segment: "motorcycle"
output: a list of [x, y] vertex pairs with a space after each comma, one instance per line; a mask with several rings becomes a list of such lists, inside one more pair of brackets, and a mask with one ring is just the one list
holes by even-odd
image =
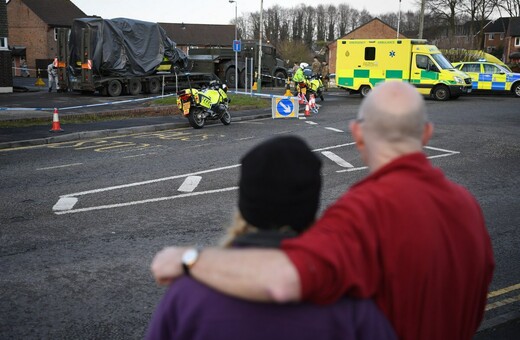
[[228, 110], [230, 101], [227, 95], [227, 85], [216, 81], [210, 82], [209, 86], [199, 90], [192, 87], [188, 76], [188, 82], [189, 88], [181, 90], [177, 92], [177, 106], [185, 117], [187, 117], [190, 124], [193, 128], [198, 129], [203, 128], [206, 120], [219, 120], [225, 125], [231, 124], [231, 117]]

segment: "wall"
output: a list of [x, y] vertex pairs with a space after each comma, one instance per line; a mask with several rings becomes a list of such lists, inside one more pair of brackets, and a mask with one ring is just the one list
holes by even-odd
[[[0, 93], [8, 93], [13, 92], [12, 65], [11, 54], [7, 46], [2, 47], [4, 48], [0, 48]], [[6, 12], [6, 5], [5, 1], [0, 0], [0, 38], [9, 38], [9, 34], [7, 17]], [[10, 44], [9, 39], [7, 39], [7, 44]]]
[[[35, 69], [35, 59], [48, 59], [55, 53], [49, 50], [51, 45], [55, 44], [53, 36], [53, 30], [37, 16], [26, 6], [19, 0], [11, 0], [7, 7], [7, 15], [9, 22], [10, 40], [9, 45], [26, 46], [26, 59], [29, 69]], [[52, 40], [48, 39], [52, 36]]]

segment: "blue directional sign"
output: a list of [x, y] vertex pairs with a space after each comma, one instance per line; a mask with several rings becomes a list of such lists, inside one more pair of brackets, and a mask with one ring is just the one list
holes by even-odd
[[297, 118], [298, 114], [298, 109], [299, 109], [297, 100], [294, 98], [280, 98], [281, 96], [277, 98], [273, 98], [273, 107], [272, 105], [273, 110], [272, 115], [273, 113], [273, 118]]
[[233, 51], [236, 52], [240, 52], [241, 50], [241, 41], [239, 40], [233, 40]]

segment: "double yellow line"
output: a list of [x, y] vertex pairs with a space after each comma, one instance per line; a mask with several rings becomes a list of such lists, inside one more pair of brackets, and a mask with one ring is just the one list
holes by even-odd
[[[490, 310], [509, 304], [520, 301], [520, 294], [518, 295], [510, 298], [506, 298], [502, 300], [487, 304], [485, 309], [486, 311]], [[504, 288], [488, 293], [488, 299], [489, 299], [502, 295], [509, 293], [516, 290], [520, 289], [520, 284], [517, 284]]]

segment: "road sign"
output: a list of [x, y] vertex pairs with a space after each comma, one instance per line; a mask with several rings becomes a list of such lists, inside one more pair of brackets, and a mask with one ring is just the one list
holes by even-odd
[[296, 98], [273, 98], [272, 103], [272, 118], [297, 118], [299, 109], [298, 102]]
[[239, 40], [233, 40], [233, 51], [236, 52], [240, 52], [241, 50], [241, 41]]

